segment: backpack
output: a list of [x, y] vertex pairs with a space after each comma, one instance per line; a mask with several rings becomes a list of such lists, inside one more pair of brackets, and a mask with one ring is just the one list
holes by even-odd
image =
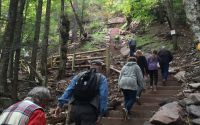
[[135, 49], [136, 47], [136, 41], [134, 40], [130, 40], [129, 42], [129, 46], [131, 49]]
[[78, 79], [73, 91], [73, 97], [74, 97], [76, 101], [81, 102], [89, 102], [95, 97], [99, 94], [99, 83], [100, 75], [98, 72], [97, 74], [95, 69], [92, 69], [83, 73], [78, 76]]
[[151, 70], [155, 70], [159, 67], [157, 65], [158, 61], [158, 58], [156, 57], [151, 56], [148, 60], [148, 69]]

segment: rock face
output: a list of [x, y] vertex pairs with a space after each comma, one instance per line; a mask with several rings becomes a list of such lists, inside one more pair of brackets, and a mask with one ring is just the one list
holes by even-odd
[[156, 112], [154, 116], [150, 119], [150, 122], [157, 125], [164, 124], [178, 123], [180, 120], [180, 114], [182, 110], [182, 109], [178, 104], [177, 102], [171, 102], [173, 103], [169, 103], [161, 107], [158, 112]]
[[187, 72], [183, 71], [181, 71], [177, 73], [174, 77], [179, 81], [184, 82], [185, 78], [185, 73]]
[[184, 0], [185, 9], [186, 15], [188, 22], [191, 26], [191, 28], [197, 38], [200, 38], [200, 4], [199, 0]]

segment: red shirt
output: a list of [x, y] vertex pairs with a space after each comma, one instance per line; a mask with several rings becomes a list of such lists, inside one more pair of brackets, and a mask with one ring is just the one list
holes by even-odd
[[46, 121], [45, 114], [42, 110], [38, 109], [39, 110], [35, 110], [31, 116], [27, 125], [46, 125]]

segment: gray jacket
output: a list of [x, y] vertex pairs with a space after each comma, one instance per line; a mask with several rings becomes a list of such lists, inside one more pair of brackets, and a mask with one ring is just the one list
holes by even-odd
[[144, 81], [142, 73], [140, 68], [137, 64], [136, 62], [128, 62], [128, 63], [124, 65], [120, 73], [119, 79], [118, 82], [119, 88], [123, 89], [134, 90], [143, 89], [144, 87]]

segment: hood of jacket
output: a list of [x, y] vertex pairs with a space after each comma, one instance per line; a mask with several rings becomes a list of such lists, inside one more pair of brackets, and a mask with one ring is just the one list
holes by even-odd
[[134, 62], [129, 62], [124, 65], [126, 66], [132, 66], [138, 63]]

